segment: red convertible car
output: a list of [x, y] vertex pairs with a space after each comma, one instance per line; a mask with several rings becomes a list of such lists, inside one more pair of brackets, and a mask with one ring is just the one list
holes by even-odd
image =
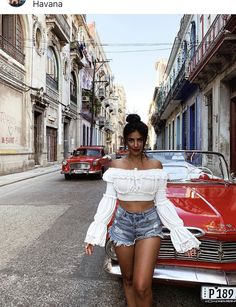
[[[201, 241], [200, 248], [196, 256], [190, 258], [184, 254], [180, 254], [176, 252], [171, 242], [168, 229], [163, 228], [164, 238], [162, 241], [160, 252], [156, 262], [153, 278], [164, 281], [201, 285], [201, 298], [206, 301], [211, 302], [218, 301], [236, 301], [236, 184], [229, 174], [227, 164], [222, 154], [214, 152], [192, 151], [147, 151], [148, 156], [161, 161], [165, 170], [168, 175], [167, 196], [175, 206], [179, 215], [184, 221], [185, 226]], [[106, 245], [106, 257], [104, 267], [106, 271], [112, 274], [120, 275], [120, 270], [112, 243], [108, 239]]]

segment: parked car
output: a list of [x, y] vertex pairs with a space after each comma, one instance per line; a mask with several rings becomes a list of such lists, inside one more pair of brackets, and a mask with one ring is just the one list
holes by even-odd
[[[177, 282], [183, 284], [196, 284], [201, 285], [201, 296], [203, 300], [211, 302], [215, 300], [228, 301], [236, 300], [236, 277], [236, 184], [230, 176], [226, 162], [222, 154], [214, 152], [192, 151], [147, 151], [147, 155], [162, 162], [164, 168], [168, 175], [167, 190], [167, 196], [174, 205], [179, 215], [183, 220], [185, 225], [201, 242], [197, 255], [190, 258], [186, 255], [177, 253], [171, 242], [168, 228], [163, 227], [164, 237], [162, 241], [159, 255], [157, 258], [153, 278], [167, 282]], [[106, 249], [105, 270], [112, 274], [120, 275], [120, 269], [112, 243], [107, 236]]]
[[118, 150], [117, 150], [115, 155], [116, 159], [122, 158], [123, 157], [127, 155], [128, 153], [128, 149], [124, 146], [120, 146]]
[[105, 154], [104, 147], [102, 146], [82, 146], [73, 151], [72, 155], [62, 163], [62, 169], [61, 173], [65, 175], [65, 179], [70, 179], [74, 175], [82, 174], [91, 175], [95, 175], [99, 178], [102, 178], [103, 173], [108, 167], [111, 160], [110, 156]]

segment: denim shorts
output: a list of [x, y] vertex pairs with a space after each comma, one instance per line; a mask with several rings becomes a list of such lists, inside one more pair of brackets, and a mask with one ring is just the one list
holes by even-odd
[[142, 212], [130, 212], [124, 209], [118, 205], [113, 223], [109, 230], [110, 238], [116, 246], [129, 246], [134, 245], [136, 240], [140, 240], [143, 239], [157, 236], [163, 238], [162, 229], [162, 223], [158, 214], [155, 207]]

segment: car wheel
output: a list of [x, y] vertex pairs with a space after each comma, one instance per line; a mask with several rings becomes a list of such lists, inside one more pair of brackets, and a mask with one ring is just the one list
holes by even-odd
[[67, 174], [64, 174], [65, 180], [71, 180], [71, 175]]
[[104, 168], [102, 168], [101, 172], [97, 175], [97, 179], [102, 179], [104, 171]]

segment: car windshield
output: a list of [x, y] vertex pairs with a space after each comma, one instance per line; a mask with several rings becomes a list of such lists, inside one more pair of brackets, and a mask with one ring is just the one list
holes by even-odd
[[147, 155], [152, 158], [161, 161], [163, 167], [167, 173], [169, 181], [200, 181], [206, 182], [207, 181], [215, 181], [221, 182], [225, 180], [229, 180], [229, 176], [226, 163], [224, 158], [221, 154], [217, 153], [208, 152], [188, 151], [153, 151], [149, 150], [151, 151], [147, 151]]
[[75, 150], [73, 155], [76, 156], [101, 156], [101, 151], [98, 149], [78, 149], [76, 150]]

